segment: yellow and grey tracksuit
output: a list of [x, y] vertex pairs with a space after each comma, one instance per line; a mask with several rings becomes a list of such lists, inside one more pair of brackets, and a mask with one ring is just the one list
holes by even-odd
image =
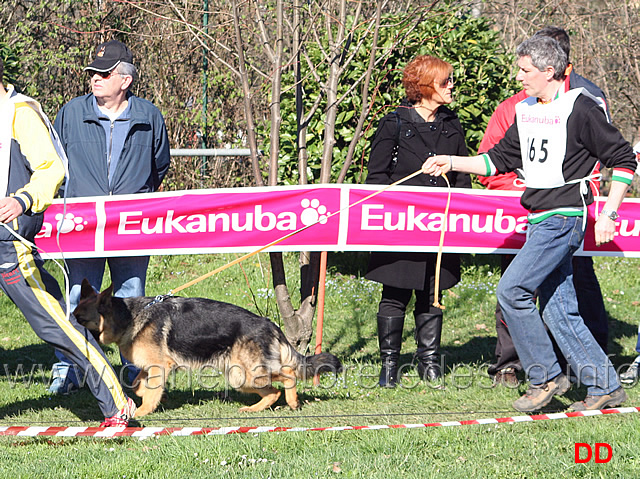
[[[115, 416], [127, 403], [127, 398], [123, 392], [115, 372], [91, 333], [77, 322], [73, 316], [66, 317], [63, 296], [57, 282], [43, 267], [43, 261], [37, 251], [15, 237], [4, 227], [0, 227], [0, 287], [22, 312], [38, 337], [61, 351], [76, 364], [86, 377], [87, 385], [96, 398], [105, 417]], [[5, 196], [13, 196], [23, 207], [24, 213], [7, 225], [32, 243], [42, 224], [44, 211], [50, 204], [64, 178], [65, 166], [54, 145], [49, 124], [37, 103], [29, 98], [15, 93], [10, 87], [9, 94], [0, 104], [0, 185], [6, 184]]]

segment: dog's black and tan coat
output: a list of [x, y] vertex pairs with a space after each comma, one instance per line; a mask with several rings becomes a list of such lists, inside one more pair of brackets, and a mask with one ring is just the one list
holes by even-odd
[[262, 398], [258, 403], [239, 410], [256, 412], [272, 406], [280, 397], [280, 391], [272, 386], [273, 381], [284, 384], [286, 402], [293, 409], [300, 407], [296, 389], [297, 380], [325, 372], [339, 372], [342, 364], [334, 355], [326, 353], [305, 357], [296, 351], [279, 328], [271, 321], [235, 305], [203, 298], [168, 297], [152, 304], [154, 297], [117, 298], [112, 296], [112, 286], [98, 294], [85, 279], [82, 285], [81, 299], [74, 313], [79, 323], [87, 327], [102, 344], [116, 343], [124, 357], [142, 370], [135, 382], [135, 393], [142, 398], [142, 405], [137, 409], [136, 418], [148, 414], [156, 408], [162, 396], [167, 375], [174, 368], [191, 368], [214, 367], [223, 372], [229, 385], [240, 391], [259, 394]]

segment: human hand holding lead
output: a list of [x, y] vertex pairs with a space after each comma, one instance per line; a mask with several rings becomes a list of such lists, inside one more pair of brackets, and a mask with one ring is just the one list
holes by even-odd
[[15, 198], [9, 197], [0, 198], [0, 223], [8, 223], [22, 214], [23, 210], [21, 205]]
[[422, 172], [429, 175], [434, 176], [440, 176], [445, 174], [451, 170], [451, 155], [437, 155], [428, 158], [422, 166]]

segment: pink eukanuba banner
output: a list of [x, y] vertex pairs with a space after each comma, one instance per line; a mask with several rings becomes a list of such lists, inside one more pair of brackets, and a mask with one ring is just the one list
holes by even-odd
[[[58, 200], [46, 211], [43, 227], [35, 240], [39, 248], [53, 257], [88, 257], [239, 252], [249, 252], [273, 243], [266, 251], [437, 251], [445, 216], [448, 193], [446, 188], [394, 187], [379, 193], [381, 187], [373, 185], [309, 185], [294, 186], [199, 190]], [[515, 253], [526, 239], [526, 211], [520, 206], [518, 193], [468, 189], [452, 189], [444, 239], [444, 252], [481, 253]], [[603, 247], [595, 247], [593, 232], [594, 214], [605, 202], [601, 199], [589, 207], [588, 225], [583, 248], [577, 254], [639, 257], [640, 253], [640, 200], [626, 199], [619, 211], [620, 217], [616, 223], [616, 240]]]

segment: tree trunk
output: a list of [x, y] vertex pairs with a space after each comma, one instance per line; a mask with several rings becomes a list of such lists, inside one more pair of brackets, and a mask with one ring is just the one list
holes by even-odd
[[287, 285], [282, 253], [270, 253], [270, 258], [276, 298], [284, 326], [285, 335], [289, 341], [299, 352], [303, 353], [307, 350], [313, 331], [313, 320], [318, 287], [313, 286], [315, 276], [315, 284], [317, 284], [318, 268], [313, 266], [314, 263], [319, 264], [319, 254], [315, 253], [311, 256], [318, 256], [318, 261], [312, 261], [307, 265], [301, 268], [302, 275], [301, 298], [301, 303], [298, 310], [294, 310]]

